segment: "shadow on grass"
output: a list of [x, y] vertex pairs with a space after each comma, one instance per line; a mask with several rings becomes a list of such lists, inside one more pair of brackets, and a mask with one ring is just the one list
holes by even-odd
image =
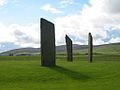
[[75, 80], [86, 81], [90, 78], [90, 77], [81, 73], [68, 69], [65, 68], [60, 66], [57, 66], [53, 67], [48, 67], [51, 69], [65, 75]]

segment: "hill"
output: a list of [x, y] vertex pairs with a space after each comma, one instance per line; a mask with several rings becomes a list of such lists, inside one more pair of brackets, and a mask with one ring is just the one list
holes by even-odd
[[[97, 45], [93, 47], [93, 53], [98, 55], [99, 54], [103, 54], [116, 55], [120, 55], [120, 43], [111, 43], [109, 44]], [[74, 50], [75, 53], [79, 51], [80, 54], [84, 54], [88, 52], [88, 50], [89, 49], [85, 48], [81, 50]]]
[[[110, 43], [112, 44], [107, 44], [94, 46], [93, 50], [94, 54], [117, 54], [118, 55], [119, 54], [120, 56], [120, 43]], [[26, 56], [35, 55], [39, 55], [41, 50], [39, 49], [41, 48], [19, 48], [21, 49], [16, 49], [4, 52], [3, 51], [0, 55], [3, 56], [7, 56], [12, 55], [19, 56], [23, 55]], [[88, 48], [87, 50], [88, 46], [87, 45], [83, 45], [73, 44], [73, 53], [76, 54], [84, 54], [88, 52]], [[66, 45], [62, 45], [60, 46], [56, 46], [56, 53], [59, 54], [65, 54], [66, 52]]]
[[12, 55], [16, 56], [25, 55], [27, 56], [37, 54], [38, 51], [39, 53], [40, 49], [38, 48], [18, 48], [20, 49], [9, 50], [11, 51], [2, 52], [0, 55], [3, 56], [7, 56]]
[[[16, 49], [4, 52], [0, 53], [1, 56], [7, 56], [11, 55], [18, 56], [24, 55], [25, 56], [38, 55], [40, 54], [41, 49], [39, 48], [18, 48], [20, 49]], [[62, 45], [60, 46], [56, 46], [56, 53], [65, 53], [66, 51], [66, 45]], [[81, 50], [87, 48], [87, 45], [83, 45], [73, 44], [73, 50]]]
[[101, 45], [94, 47], [94, 52], [96, 53], [109, 54], [117, 54], [118, 55], [119, 54], [120, 56], [120, 43], [113, 43], [109, 44]]

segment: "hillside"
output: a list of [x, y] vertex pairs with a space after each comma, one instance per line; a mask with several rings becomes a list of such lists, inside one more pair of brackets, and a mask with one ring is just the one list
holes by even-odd
[[119, 54], [120, 56], [120, 43], [113, 43], [111, 44], [101, 45], [94, 47], [94, 52], [96, 53], [109, 54], [117, 54], [118, 55]]
[[[120, 43], [114, 43], [110, 44], [107, 44], [94, 46], [93, 50], [95, 51], [92, 51], [96, 54], [115, 54], [120, 55]], [[16, 56], [23, 55], [28, 55], [26, 56], [33, 55], [39, 55], [40, 53], [40, 48], [19, 48], [21, 49], [16, 49], [1, 53], [0, 55], [3, 56], [7, 56], [12, 54]], [[73, 44], [73, 53], [76, 54], [83, 54], [87, 53], [88, 49], [87, 48], [88, 46], [87, 45], [83, 45]], [[62, 45], [60, 46], [56, 46], [56, 53], [59, 54], [61, 53], [64, 54], [66, 53], [66, 45]]]
[[11, 51], [2, 52], [0, 55], [3, 56], [10, 56], [8, 55], [12, 54], [16, 56], [23, 55], [28, 55], [26, 56], [31, 55], [33, 55], [39, 52], [41, 50], [38, 48], [18, 48], [20, 49], [9, 50]]
[[[33, 55], [39, 55], [41, 50], [40, 48], [18, 48], [20, 49], [9, 50], [11, 51], [2, 52], [0, 55], [3, 56], [8, 56], [12, 54], [16, 56], [23, 55], [28, 55], [26, 56]], [[66, 45], [62, 45], [60, 46], [56, 46], [56, 53], [65, 53], [66, 51]], [[74, 44], [73, 46], [73, 50], [81, 50], [87, 48], [87, 45], [80, 45]]]

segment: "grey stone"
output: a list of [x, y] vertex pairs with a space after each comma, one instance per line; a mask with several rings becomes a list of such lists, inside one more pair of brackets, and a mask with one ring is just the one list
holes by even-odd
[[93, 60], [93, 38], [90, 32], [88, 35], [88, 57], [90, 62], [94, 61]]
[[73, 57], [72, 46], [72, 41], [66, 34], [65, 40], [66, 38], [66, 43], [67, 55], [67, 61], [73, 61]]
[[41, 20], [41, 27], [40, 25], [41, 31], [41, 65], [44, 66], [49, 66], [47, 67], [51, 66], [55, 66], [56, 64], [56, 57], [55, 42], [55, 29], [54, 24], [42, 18], [41, 18], [40, 22]]

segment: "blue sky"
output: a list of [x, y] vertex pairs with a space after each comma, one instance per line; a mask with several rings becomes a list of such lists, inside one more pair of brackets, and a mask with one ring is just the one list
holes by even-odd
[[94, 44], [99, 45], [97, 44], [102, 44], [120, 42], [120, 19], [119, 21], [120, 15], [120, 5], [117, 3], [120, 3], [120, 0], [53, 0], [4, 0], [0, 0], [0, 48], [0, 52], [13, 49], [15, 48], [28, 47], [39, 47], [40, 41], [40, 34], [39, 36], [40, 31], [39, 27], [39, 22], [40, 18], [45, 18], [55, 24], [56, 34], [56, 45], [58, 45], [65, 44], [64, 37], [67, 33], [73, 41], [73, 43], [80, 44], [87, 44], [87, 36], [89, 32], [91, 32], [94, 38]]
[[[4, 5], [0, 6], [0, 21], [5, 24], [8, 25], [15, 23], [23, 25], [25, 25], [29, 23], [36, 23], [40, 21], [38, 20], [40, 17], [44, 17], [50, 20], [52, 20], [57, 17], [64, 16], [69, 14], [76, 13], [76, 11], [80, 10], [84, 4], [84, 3], [88, 3], [88, 0], [75, 0], [74, 2], [75, 2], [74, 4], [70, 4], [70, 6], [68, 2], [72, 3], [73, 1], [72, 0], [68, 0], [66, 3], [62, 4], [61, 5], [62, 0], [53, 0], [55, 1], [49, 0], [0, 0], [6, 2]], [[52, 5], [50, 6], [57, 9], [61, 11], [63, 13], [55, 13], [55, 14], [47, 12], [43, 10], [40, 9], [45, 5], [47, 5], [48, 4]], [[63, 0], [63, 1], [67, 1], [67, 0]]]

